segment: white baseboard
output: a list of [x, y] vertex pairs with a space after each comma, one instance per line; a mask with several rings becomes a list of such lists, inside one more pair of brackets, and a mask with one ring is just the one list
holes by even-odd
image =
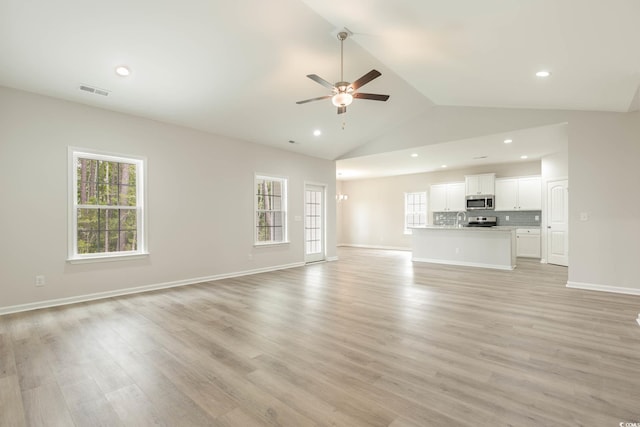
[[176, 287], [184, 286], [230, 278], [238, 277], [279, 270], [301, 267], [306, 264], [302, 262], [255, 269], [238, 272], [227, 273], [216, 275], [155, 284], [96, 293], [57, 299], [4, 307], [0, 307], [0, 315], [1, 315], [58, 306], [90, 301], [126, 295]]
[[635, 295], [640, 295], [640, 288], [635, 288], [619, 287], [607, 285], [595, 284], [579, 282], [568, 281], [565, 287], [587, 290], [616, 293], [622, 294]]
[[368, 249], [390, 250], [410, 251], [412, 250], [411, 248], [403, 247], [390, 246], [372, 245], [350, 244], [341, 244], [338, 246], [349, 247]]
[[461, 261], [453, 261], [436, 259], [420, 258], [412, 258], [412, 261], [417, 262], [433, 263], [437, 264], [452, 265], [462, 266], [477, 267], [494, 269], [505, 270], [512, 270], [515, 268], [509, 266], [478, 263], [469, 262]]

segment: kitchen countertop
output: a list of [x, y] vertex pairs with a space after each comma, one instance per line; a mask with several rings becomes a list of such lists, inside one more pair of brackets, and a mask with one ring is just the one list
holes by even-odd
[[482, 227], [453, 226], [444, 225], [446, 226], [431, 225], [422, 227], [415, 227], [411, 228], [414, 229], [435, 230], [453, 230], [472, 231], [476, 231], [485, 232], [492, 231], [496, 232], [501, 231], [511, 231], [521, 227], [504, 226]]
[[422, 229], [482, 229], [498, 230], [523, 229], [540, 229], [540, 226], [533, 226], [529, 225], [523, 226], [506, 226], [502, 225], [489, 227], [475, 227], [461, 226], [463, 227], [448, 225], [426, 225], [428, 226], [416, 227], [411, 227], [409, 228]]

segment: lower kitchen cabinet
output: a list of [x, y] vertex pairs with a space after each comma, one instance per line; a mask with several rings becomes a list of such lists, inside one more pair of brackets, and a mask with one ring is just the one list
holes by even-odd
[[541, 254], [541, 248], [540, 229], [516, 229], [516, 256], [521, 257], [540, 258]]

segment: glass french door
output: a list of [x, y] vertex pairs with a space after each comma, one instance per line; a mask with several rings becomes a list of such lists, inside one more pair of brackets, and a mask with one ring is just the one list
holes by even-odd
[[305, 189], [305, 262], [312, 262], [323, 261], [325, 258], [325, 188], [321, 186], [306, 184]]

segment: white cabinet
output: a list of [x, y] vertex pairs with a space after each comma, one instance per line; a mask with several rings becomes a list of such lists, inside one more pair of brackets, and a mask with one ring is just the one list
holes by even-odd
[[500, 211], [523, 210], [541, 210], [541, 177], [510, 178], [495, 179], [495, 210]]
[[541, 177], [529, 177], [527, 178], [520, 178], [518, 181], [518, 205], [520, 210], [541, 210]]
[[517, 179], [496, 179], [495, 184], [495, 210], [500, 211], [513, 210], [517, 210], [518, 202], [518, 188]]
[[488, 174], [482, 174], [465, 176], [466, 191], [466, 195], [495, 195], [495, 173], [490, 173]]
[[465, 183], [459, 182], [461, 183], [449, 183], [432, 185], [430, 191], [430, 210], [433, 212], [456, 211], [465, 211]]
[[540, 229], [516, 229], [516, 255], [519, 257], [523, 257], [540, 258], [541, 254], [540, 235]]

